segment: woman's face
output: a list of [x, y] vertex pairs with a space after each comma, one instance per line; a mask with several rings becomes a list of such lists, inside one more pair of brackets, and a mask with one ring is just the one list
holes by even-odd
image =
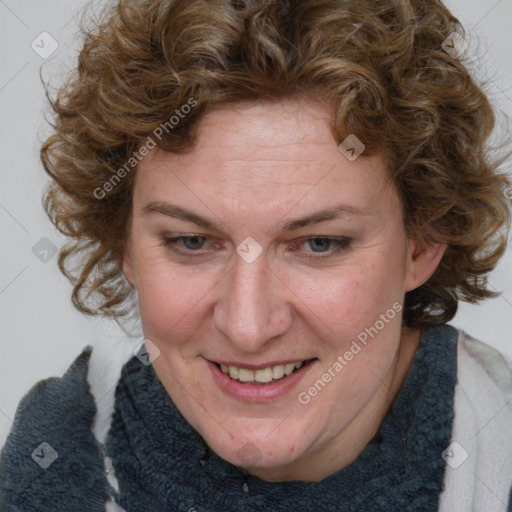
[[397, 388], [397, 374], [403, 375], [402, 346], [407, 338], [401, 328], [404, 293], [422, 284], [433, 273], [443, 253], [439, 247], [406, 239], [399, 199], [387, 176], [382, 158], [341, 152], [329, 128], [329, 111], [319, 103], [289, 101], [213, 111], [202, 120], [196, 150], [183, 156], [154, 150], [139, 165], [133, 195], [133, 213], [124, 264], [125, 275], [137, 289], [144, 336], [161, 351], [153, 363], [156, 373], [182, 414], [219, 456], [268, 480], [319, 479], [351, 462], [374, 435]]

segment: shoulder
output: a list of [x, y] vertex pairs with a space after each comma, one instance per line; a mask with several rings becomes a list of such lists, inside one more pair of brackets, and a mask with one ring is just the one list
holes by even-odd
[[61, 378], [51, 378], [38, 382], [23, 398], [18, 406], [12, 428], [1, 454], [0, 463], [0, 509], [7, 511], [64, 510], [102, 510], [106, 486], [100, 447], [90, 429], [97, 409], [87, 382], [88, 365], [92, 349], [88, 346], [76, 359]]
[[506, 512], [512, 481], [512, 437], [510, 433], [512, 425], [512, 366], [510, 360], [498, 350], [468, 334], [464, 330], [457, 329], [457, 380], [454, 396], [454, 419], [452, 430], [451, 443], [443, 453], [443, 457], [447, 463], [444, 482], [445, 489], [441, 496], [439, 511], [443, 512], [454, 510], [466, 511], [479, 510], [494, 510], [498, 512]]
[[496, 349], [485, 343], [473, 337], [461, 329], [457, 329], [458, 333], [457, 348], [458, 373], [464, 384], [469, 385], [474, 384], [477, 376], [481, 380], [488, 381], [489, 386], [496, 389], [501, 394], [512, 396], [512, 361]]
[[512, 408], [508, 406], [512, 400], [512, 363], [504, 354], [487, 344], [471, 336], [462, 330], [458, 329], [457, 350], [457, 382], [455, 390], [455, 411], [457, 415], [465, 418], [467, 428], [470, 422], [475, 430], [473, 436], [483, 439], [509, 430], [512, 426]]

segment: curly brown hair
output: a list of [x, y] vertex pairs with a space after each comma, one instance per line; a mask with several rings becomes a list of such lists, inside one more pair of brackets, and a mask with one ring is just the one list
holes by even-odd
[[[455, 315], [459, 299], [474, 303], [497, 294], [488, 289], [487, 277], [506, 249], [511, 216], [510, 204], [502, 190], [511, 183], [489, 151], [488, 140], [495, 123], [494, 113], [486, 95], [474, 81], [463, 62], [443, 50], [443, 42], [453, 32], [465, 35], [459, 22], [439, 0], [121, 0], [104, 10], [103, 16], [85, 36], [77, 67], [51, 103], [55, 114], [54, 133], [42, 145], [41, 156], [45, 170], [52, 177], [44, 196], [44, 207], [53, 224], [70, 239], [59, 253], [59, 268], [73, 283], [72, 303], [83, 313], [112, 316], [117, 320], [133, 312], [135, 292], [122, 272], [122, 259], [130, 215], [134, 174], [126, 165], [161, 124], [169, 119], [193, 97], [196, 105], [173, 129], [166, 129], [156, 144], [165, 151], [184, 153], [194, 148], [198, 126], [204, 114], [223, 104], [307, 96], [321, 99], [331, 105], [333, 132], [339, 142], [352, 133], [366, 144], [365, 155], [385, 154], [392, 181], [396, 184], [403, 206], [405, 227], [409, 236], [420, 234], [427, 239], [448, 245], [438, 269], [425, 284], [405, 295], [404, 326], [413, 327], [448, 321]], [[76, 268], [70, 268], [73, 257], [79, 259]]]

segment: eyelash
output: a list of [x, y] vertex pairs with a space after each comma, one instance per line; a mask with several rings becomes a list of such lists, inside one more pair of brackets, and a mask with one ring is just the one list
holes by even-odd
[[[353, 240], [347, 237], [312, 236], [298, 240], [298, 246], [313, 240], [326, 240], [335, 246], [334, 250], [319, 252], [312, 251], [311, 254], [317, 254], [308, 256], [307, 257], [316, 260], [333, 257], [337, 255], [341, 252], [349, 248]], [[167, 248], [176, 254], [189, 257], [199, 257], [207, 255], [203, 252], [188, 249], [177, 248], [178, 243], [195, 238], [202, 239], [208, 242], [208, 237], [201, 235], [190, 234], [192, 235], [184, 235], [173, 237], [163, 236], [161, 245]], [[297, 249], [293, 249], [295, 252]]]

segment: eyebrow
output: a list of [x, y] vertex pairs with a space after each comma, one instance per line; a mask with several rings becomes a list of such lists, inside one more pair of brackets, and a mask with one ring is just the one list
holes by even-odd
[[[344, 204], [335, 207], [316, 212], [307, 216], [278, 223], [271, 231], [284, 232], [293, 231], [307, 226], [327, 221], [334, 220], [346, 215], [367, 216], [371, 215], [372, 211], [366, 208], [359, 206]], [[179, 206], [164, 202], [158, 201], [153, 201], [146, 204], [142, 209], [142, 215], [147, 215], [153, 213], [158, 213], [172, 217], [181, 220], [191, 222], [206, 229], [217, 230], [221, 228], [213, 221], [194, 212]]]

